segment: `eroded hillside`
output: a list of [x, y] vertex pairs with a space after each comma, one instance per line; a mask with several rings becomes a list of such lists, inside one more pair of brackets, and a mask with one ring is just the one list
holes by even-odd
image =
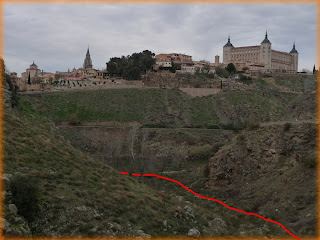
[[[162, 89], [109, 89], [22, 95], [17, 110], [7, 112], [5, 116], [5, 142], [4, 171], [13, 178], [19, 175], [34, 179], [39, 189], [39, 209], [34, 220], [29, 221], [30, 233], [35, 236], [143, 236], [186, 236], [191, 231], [196, 236], [288, 236], [286, 232], [277, 225], [229, 210], [216, 203], [197, 198], [176, 184], [158, 179], [133, 177], [120, 175], [118, 171], [136, 171], [143, 172], [154, 171], [179, 181], [202, 195], [215, 198], [237, 208], [256, 213], [281, 223], [298, 236], [314, 236], [316, 229], [316, 140], [315, 93], [287, 93], [266, 89], [223, 92], [212, 96], [192, 98], [178, 90]], [[12, 212], [6, 208], [5, 216], [10, 224], [15, 224]], [[12, 197], [6, 196], [7, 205], [13, 201]]]
[[[4, 212], [5, 225], [4, 234], [8, 236], [102, 236], [140, 236], [144, 237], [157, 236], [186, 236], [189, 230], [196, 227], [203, 233], [210, 235], [216, 235], [221, 226], [209, 227], [207, 223], [212, 217], [202, 206], [183, 201], [178, 201], [175, 195], [169, 193], [156, 191], [143, 183], [138, 178], [122, 175], [104, 163], [95, 160], [87, 154], [75, 148], [59, 134], [53, 124], [40, 115], [29, 106], [20, 102], [20, 109], [7, 111], [4, 116], [5, 123], [4, 136], [4, 169], [6, 185]], [[29, 196], [36, 192], [36, 201], [29, 202]], [[35, 211], [21, 211], [27, 206]], [[29, 191], [21, 195], [23, 191], [22, 186]], [[13, 209], [13, 204], [17, 206], [17, 211]], [[17, 195], [15, 190], [21, 186]]]

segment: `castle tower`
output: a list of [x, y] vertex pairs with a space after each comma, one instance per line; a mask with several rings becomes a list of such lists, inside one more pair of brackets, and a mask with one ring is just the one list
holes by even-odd
[[219, 64], [219, 55], [216, 55], [215, 58], [215, 66], [218, 66]]
[[231, 44], [230, 39], [230, 35], [228, 38], [228, 42], [224, 45], [223, 50], [223, 63], [229, 63], [231, 60], [231, 49], [235, 47]]
[[271, 69], [271, 42], [269, 41], [267, 32], [266, 30], [265, 39], [261, 42], [260, 49], [260, 62], [265, 65], [265, 69]]
[[298, 72], [298, 56], [299, 54], [295, 48], [295, 41], [293, 44], [293, 47], [291, 51], [290, 50], [290, 54], [293, 58], [293, 68], [292, 70], [296, 72]]
[[93, 67], [91, 57], [90, 59], [89, 47], [88, 47], [86, 55], [83, 66], [84, 69], [92, 68]]

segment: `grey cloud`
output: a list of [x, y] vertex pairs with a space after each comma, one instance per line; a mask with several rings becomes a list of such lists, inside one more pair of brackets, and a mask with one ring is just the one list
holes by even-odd
[[167, 4], [157, 3], [139, 3], [135, 4], [117, 3], [104, 4], [100, 3], [50, 3], [33, 4], [7, 3], [4, 6], [4, 57], [9, 70], [22, 73], [34, 59], [39, 67], [48, 71], [64, 71], [68, 68], [81, 67], [89, 42], [94, 67], [102, 69], [110, 57], [125, 55], [148, 49], [156, 53], [167, 52], [180, 52], [192, 55], [195, 60], [204, 59], [213, 61], [216, 54], [222, 55], [222, 46], [226, 43], [228, 34], [230, 34], [232, 43], [236, 46], [257, 45], [263, 40], [266, 27], [274, 49], [282, 51], [290, 51], [295, 40], [300, 56], [300, 68], [307, 68], [311, 69], [316, 60], [316, 9], [315, 4], [308, 3], [282, 4], [276, 3], [268, 4], [264, 3], [256, 4], [206, 3]]

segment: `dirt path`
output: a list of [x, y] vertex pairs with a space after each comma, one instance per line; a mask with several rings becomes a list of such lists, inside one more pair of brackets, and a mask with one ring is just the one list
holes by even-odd
[[293, 121], [283, 121], [267, 122], [261, 123], [260, 126], [267, 126], [280, 125], [284, 125], [288, 123], [291, 124], [298, 124], [309, 123], [316, 124], [320, 123], [315, 120], [298, 120], [298, 118], [296, 122], [295, 120]]

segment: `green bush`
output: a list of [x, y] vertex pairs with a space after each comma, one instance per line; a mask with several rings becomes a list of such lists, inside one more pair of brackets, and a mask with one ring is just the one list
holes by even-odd
[[260, 123], [258, 122], [253, 121], [249, 121], [245, 123], [246, 128], [249, 130], [255, 130], [259, 128], [260, 127]]
[[239, 78], [240, 76], [239, 81], [245, 84], [249, 84], [253, 83], [253, 81], [251, 77], [250, 76], [246, 76], [246, 75], [241, 74], [240, 73]]
[[69, 120], [69, 124], [74, 125], [79, 125], [80, 123], [80, 122], [76, 113], [74, 113], [70, 115]]
[[230, 74], [225, 68], [217, 67], [215, 69], [217, 75], [222, 77], [227, 78], [229, 75], [230, 77]]
[[38, 212], [39, 192], [39, 188], [36, 181], [28, 176], [20, 176], [22, 175], [14, 177], [11, 184], [11, 190], [13, 198], [13, 203], [17, 206], [18, 210], [18, 213], [24, 217], [29, 221], [33, 221], [36, 216]]
[[301, 158], [301, 161], [303, 165], [307, 168], [315, 168], [317, 165], [317, 156], [314, 154], [309, 154], [311, 155], [307, 155]]
[[289, 131], [291, 127], [291, 123], [286, 123], [284, 126], [284, 132], [285, 132]]
[[264, 79], [260, 78], [258, 78], [257, 80], [256, 78], [256, 83], [260, 86], [269, 86], [269, 85]]

